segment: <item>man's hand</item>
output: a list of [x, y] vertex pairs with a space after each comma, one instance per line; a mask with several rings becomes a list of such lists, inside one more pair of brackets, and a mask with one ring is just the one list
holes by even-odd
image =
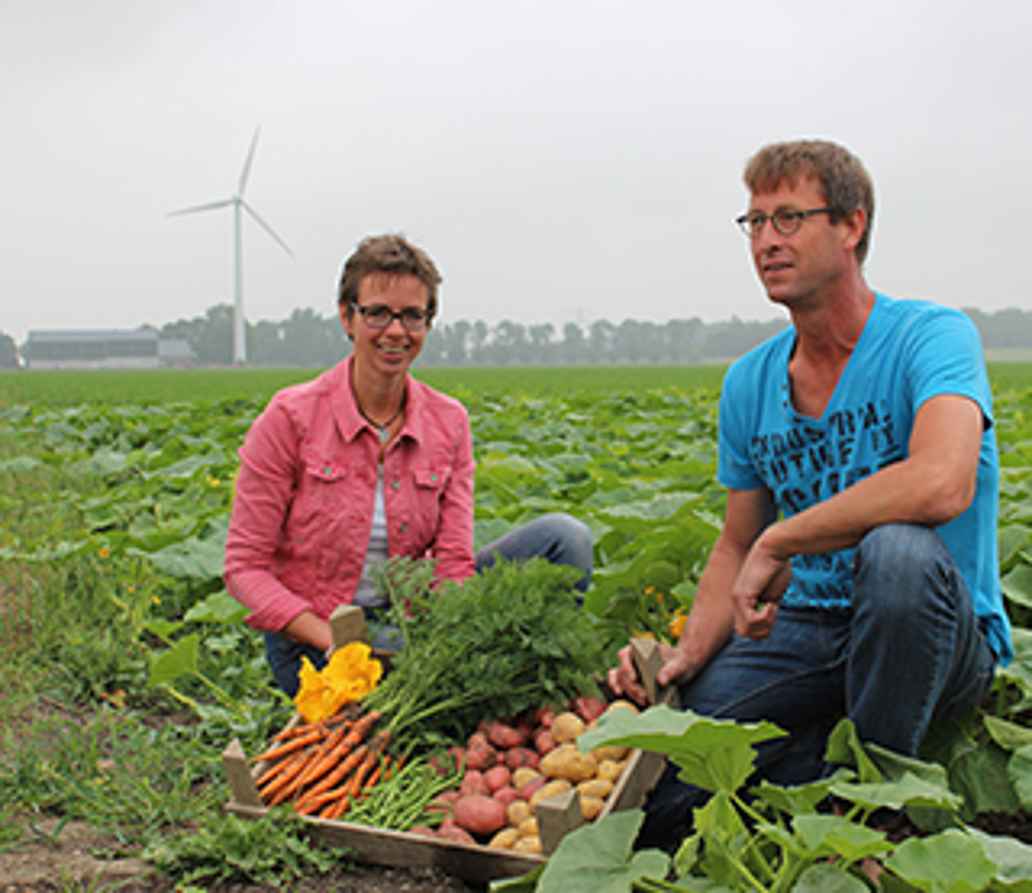
[[778, 557], [768, 544], [767, 537], [761, 536], [751, 547], [737, 576], [731, 593], [735, 623], [735, 631], [740, 635], [755, 639], [765, 638], [770, 632], [776, 618], [779, 601], [787, 585], [790, 575], [790, 567], [787, 559]]
[[[630, 644], [619, 650], [619, 661], [618, 666], [609, 670], [607, 676], [607, 684], [615, 695], [628, 697], [642, 706], [648, 706], [647, 693], [639, 678], [633, 659]], [[657, 686], [661, 687], [688, 678], [694, 674], [696, 668], [683, 651], [676, 647], [663, 643], [658, 644], [663, 663], [656, 676]]]

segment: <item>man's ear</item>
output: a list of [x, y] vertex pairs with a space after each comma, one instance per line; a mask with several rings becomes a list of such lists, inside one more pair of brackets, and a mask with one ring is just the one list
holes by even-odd
[[858, 208], [842, 218], [841, 222], [845, 224], [846, 228], [846, 245], [850, 251], [855, 251], [856, 247], [862, 239], [867, 229], [868, 221], [866, 211], [862, 208]]

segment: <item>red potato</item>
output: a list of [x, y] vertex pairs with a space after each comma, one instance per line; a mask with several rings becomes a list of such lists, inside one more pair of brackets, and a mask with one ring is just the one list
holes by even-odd
[[549, 780], [540, 775], [517, 789], [518, 798], [529, 801], [536, 791], [542, 787]]
[[456, 822], [444, 822], [436, 831], [435, 838], [475, 845], [477, 842], [470, 832], [463, 828]]
[[460, 790], [452, 790], [443, 792], [434, 797], [427, 806], [428, 811], [437, 813], [438, 812], [443, 813], [446, 817], [451, 815], [455, 801], [461, 796]]
[[492, 797], [507, 807], [512, 802], [520, 798], [518, 793], [515, 788], [510, 785], [499, 788], [492, 793]]
[[459, 789], [461, 795], [489, 795], [490, 791], [485, 780], [483, 773], [477, 770], [470, 770], [466, 771]]
[[506, 767], [501, 765], [497, 765], [484, 772], [484, 780], [490, 792], [493, 793], [499, 789], [509, 785], [511, 781], [511, 771]]
[[475, 835], [491, 835], [507, 825], [506, 806], [491, 797], [473, 794], [457, 799], [454, 809], [454, 821], [458, 826]]
[[535, 725], [549, 728], [555, 716], [555, 711], [549, 707], [542, 707], [535, 711], [533, 718]]
[[468, 770], [472, 770], [485, 771], [495, 765], [498, 761], [498, 752], [488, 744], [484, 744], [466, 749], [466, 766]]
[[489, 726], [487, 734], [490, 743], [500, 750], [508, 750], [512, 748], [524, 746], [528, 736], [524, 730], [516, 726], [509, 725], [500, 721], [495, 721]]
[[529, 748], [523, 746], [511, 748], [505, 752], [505, 763], [511, 771], [524, 766], [537, 767], [540, 758], [537, 752]]
[[574, 711], [587, 724], [592, 722], [604, 713], [607, 707], [607, 703], [599, 698], [586, 696], [582, 696], [574, 699], [571, 706]]
[[432, 837], [436, 837], [436, 830], [426, 825], [416, 825], [409, 829], [409, 833], [417, 834], [423, 836]]
[[556, 743], [550, 729], [542, 727], [535, 732], [533, 739], [534, 746], [537, 752], [540, 756], [544, 756], [556, 747]]
[[481, 731], [476, 731], [467, 738], [467, 749], [471, 749], [480, 747], [489, 746], [489, 741], [485, 732]]

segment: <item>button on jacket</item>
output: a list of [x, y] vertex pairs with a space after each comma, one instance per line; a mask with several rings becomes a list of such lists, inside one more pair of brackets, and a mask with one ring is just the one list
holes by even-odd
[[[246, 621], [258, 630], [280, 630], [306, 609], [326, 619], [338, 605], [352, 602], [362, 573], [372, 525], [379, 441], [377, 431], [360, 415], [350, 386], [351, 360], [345, 360], [315, 380], [279, 391], [252, 425], [239, 452], [241, 462], [228, 534], [224, 572], [228, 592], [252, 611]], [[467, 411], [459, 402], [408, 376], [405, 421], [382, 460], [389, 556], [434, 557], [438, 578], [460, 580], [473, 575], [473, 476], [472, 439]]]

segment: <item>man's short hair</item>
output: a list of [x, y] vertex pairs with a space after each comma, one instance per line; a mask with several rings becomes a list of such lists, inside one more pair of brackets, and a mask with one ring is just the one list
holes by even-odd
[[431, 322], [437, 311], [437, 290], [442, 278], [433, 262], [426, 253], [399, 234], [386, 234], [364, 238], [344, 265], [338, 291], [338, 304], [347, 304], [349, 317], [357, 302], [360, 283], [368, 274], [381, 273], [391, 275], [413, 275], [427, 287], [427, 322]]
[[871, 178], [860, 161], [844, 147], [826, 140], [798, 140], [771, 144], [759, 150], [747, 163], [744, 174], [745, 185], [753, 194], [775, 190], [784, 181], [794, 185], [800, 178], [813, 177], [819, 181], [826, 204], [831, 210], [829, 217], [834, 223], [861, 207], [866, 213], [867, 221], [865, 230], [855, 249], [855, 254], [859, 263], [863, 263], [868, 251], [874, 213], [874, 196]]

